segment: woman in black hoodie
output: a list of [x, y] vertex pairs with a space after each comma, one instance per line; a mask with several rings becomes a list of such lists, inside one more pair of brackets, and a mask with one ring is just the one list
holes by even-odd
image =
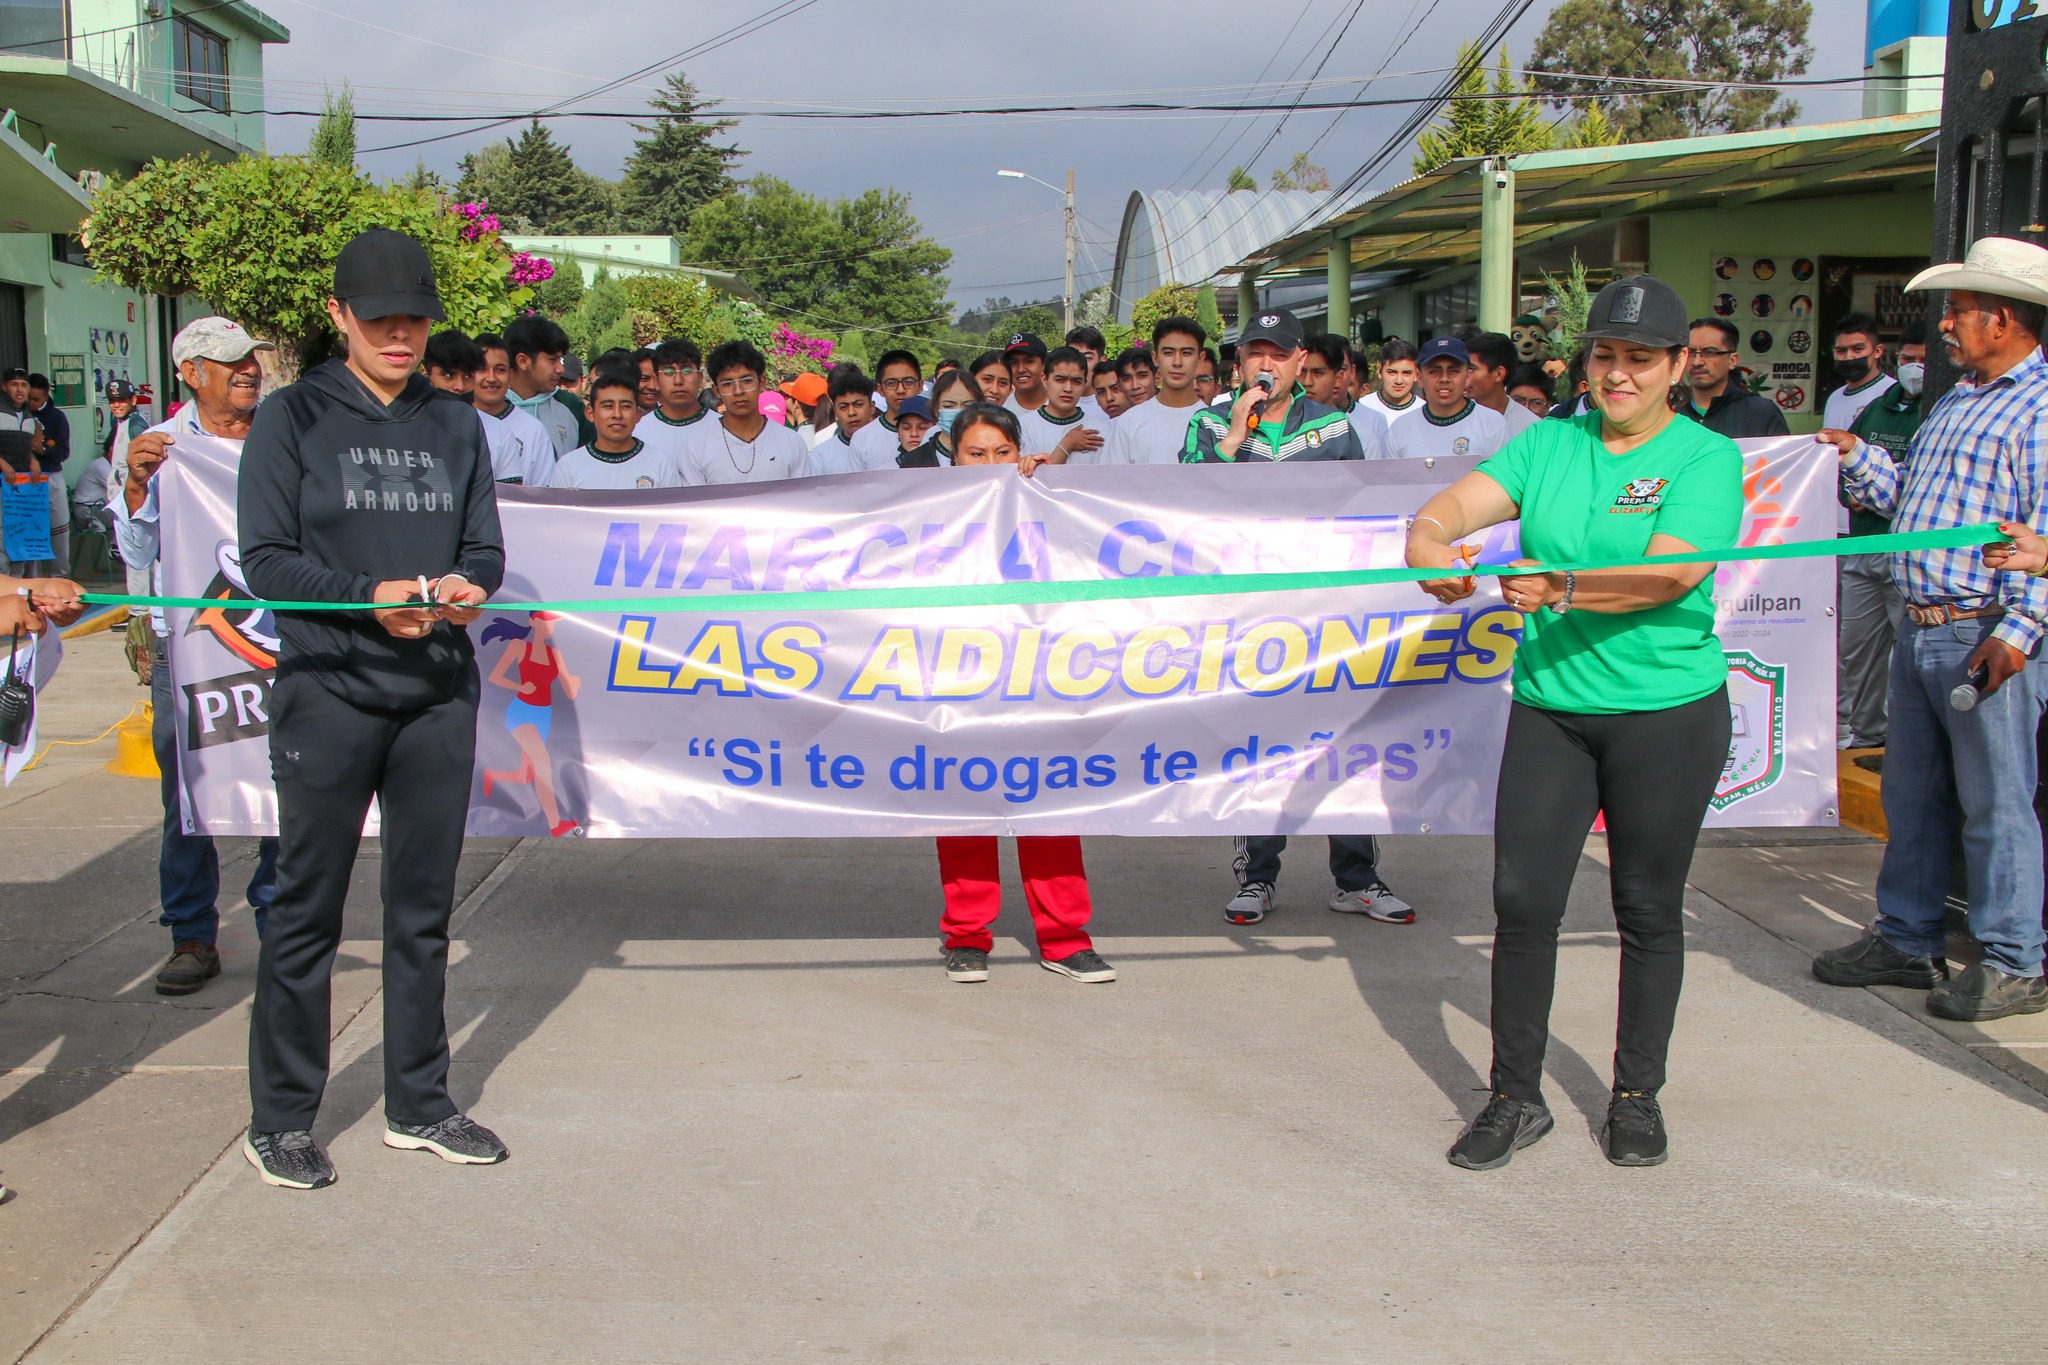
[[467, 626], [503, 579], [504, 557], [489, 456], [472, 407], [435, 389], [417, 370], [431, 323], [444, 317], [426, 250], [405, 234], [374, 228], [355, 237], [338, 256], [329, 313], [346, 344], [347, 359], [326, 362], [268, 399], [254, 416], [239, 478], [239, 539], [249, 588], [269, 601], [361, 603], [363, 611], [279, 612], [282, 643], [271, 701], [270, 744], [280, 823], [279, 886], [262, 945], [251, 1035], [252, 1120], [244, 1153], [268, 1184], [315, 1189], [334, 1183], [334, 1170], [310, 1132], [328, 1079], [332, 965], [342, 931], [342, 910], [367, 811], [378, 800], [383, 834], [386, 1145], [431, 1151], [458, 1164], [490, 1164], [508, 1155], [496, 1136], [460, 1113], [447, 1092], [449, 1053], [443, 1010], [448, 926], [471, 786], [479, 681]]

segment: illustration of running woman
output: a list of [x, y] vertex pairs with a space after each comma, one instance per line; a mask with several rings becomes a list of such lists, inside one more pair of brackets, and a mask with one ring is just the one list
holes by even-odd
[[481, 639], [486, 646], [501, 638], [509, 642], [490, 674], [489, 682], [515, 693], [506, 708], [505, 724], [524, 758], [518, 769], [486, 770], [482, 778], [483, 795], [489, 797], [498, 782], [532, 784], [551, 837], [560, 837], [578, 830], [578, 822], [561, 818], [547, 746], [557, 686], [565, 697], [574, 701], [581, 682], [569, 669], [563, 654], [551, 644], [557, 613], [536, 611], [526, 627], [510, 619], [498, 619], [486, 628]]

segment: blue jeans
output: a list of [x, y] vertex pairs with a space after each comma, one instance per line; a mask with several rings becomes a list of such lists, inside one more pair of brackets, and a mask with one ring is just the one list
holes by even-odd
[[[175, 731], [179, 706], [168, 665], [165, 639], [156, 638], [151, 683], [153, 749], [161, 774], [161, 793], [164, 815], [159, 863], [161, 913], [159, 923], [171, 929], [173, 945], [185, 942], [216, 943], [218, 928], [219, 859], [213, 838], [183, 832]], [[277, 887], [278, 840], [263, 837], [247, 894], [260, 936]]]
[[2016, 976], [2039, 977], [2043, 970], [2043, 851], [2040, 825], [2032, 807], [2037, 781], [2036, 731], [2048, 700], [2048, 661], [2035, 660], [1968, 713], [1950, 707], [1949, 693], [1966, 679], [1966, 660], [1998, 622], [1990, 617], [1932, 627], [1904, 624], [1894, 649], [1888, 693], [1889, 729], [1881, 796], [1890, 835], [1877, 884], [1878, 933], [1900, 951], [1939, 958], [1945, 950], [1944, 903], [1949, 890], [1952, 846], [1960, 828], [1966, 860], [1969, 928], [1989, 964]]

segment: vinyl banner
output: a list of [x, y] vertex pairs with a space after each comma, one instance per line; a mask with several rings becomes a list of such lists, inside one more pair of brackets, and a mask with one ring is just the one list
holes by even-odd
[[[744, 487], [597, 493], [499, 488], [509, 567], [500, 601], [619, 601], [603, 613], [488, 612], [474, 625], [483, 694], [469, 830], [481, 836], [680, 837], [1032, 834], [1481, 833], [1489, 830], [1519, 622], [1491, 580], [1453, 609], [1409, 585], [965, 608], [918, 607], [918, 587], [1398, 567], [1407, 515], [1473, 462], [1422, 460], [1289, 465], [1046, 469], [1027, 480], [1010, 467], [877, 472]], [[193, 829], [242, 835], [274, 828], [266, 708], [277, 629], [268, 612], [241, 607], [232, 468], [181, 458], [166, 470], [167, 594], [221, 599], [220, 608], [171, 610], [182, 772]], [[1834, 561], [1801, 559], [1722, 565], [1715, 578], [1737, 736], [1711, 820], [1730, 825], [1834, 823]], [[1833, 456], [1804, 437], [1745, 443], [1747, 545], [1828, 536], [1834, 521]], [[750, 593], [809, 593], [794, 609], [744, 610]], [[1486, 563], [1518, 557], [1513, 526], [1487, 535]], [[661, 603], [708, 594], [725, 599], [711, 612], [658, 610]], [[842, 610], [848, 589], [883, 589]]]

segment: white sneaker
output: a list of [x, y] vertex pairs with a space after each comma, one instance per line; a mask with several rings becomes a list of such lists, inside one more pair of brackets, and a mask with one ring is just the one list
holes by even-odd
[[1365, 888], [1354, 891], [1339, 890], [1329, 904], [1329, 909], [1343, 913], [1360, 913], [1380, 922], [1394, 924], [1412, 924], [1417, 916], [1410, 905], [1393, 894], [1383, 882], [1376, 882]]
[[1251, 882], [1242, 886], [1226, 904], [1223, 914], [1227, 922], [1234, 925], [1250, 925], [1262, 921], [1271, 910], [1274, 887], [1268, 882]]

